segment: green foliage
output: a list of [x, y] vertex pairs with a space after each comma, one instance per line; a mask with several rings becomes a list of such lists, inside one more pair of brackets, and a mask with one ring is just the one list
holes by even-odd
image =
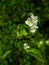
[[40, 51], [36, 49], [32, 49], [30, 50], [26, 50], [26, 52], [31, 53], [30, 55], [34, 56], [36, 58], [40, 61], [43, 62], [43, 58]]
[[[35, 0], [0, 0], [0, 65], [49, 65], [49, 1], [47, 0], [37, 0], [39, 1]], [[30, 11], [31, 12], [36, 16], [38, 16], [38, 27], [39, 27], [35, 33], [34, 34], [30, 33], [29, 28], [25, 23], [25, 19], [26, 21], [29, 16]], [[26, 43], [28, 43], [28, 44], [30, 47], [30, 49], [24, 49], [23, 45]], [[40, 41], [43, 41], [41, 45]]]
[[11, 52], [11, 50], [7, 51], [4, 55], [3, 53], [2, 59], [8, 58], [7, 57]]

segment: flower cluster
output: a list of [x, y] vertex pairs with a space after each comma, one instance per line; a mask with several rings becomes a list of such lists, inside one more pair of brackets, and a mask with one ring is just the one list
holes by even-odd
[[37, 24], [38, 20], [38, 17], [36, 15], [35, 17], [33, 13], [30, 13], [30, 17], [24, 22], [30, 27], [30, 32], [34, 33], [36, 30], [36, 28], [38, 28]]
[[27, 49], [30, 48], [28, 44], [29, 43], [24, 43], [23, 47], [25, 48], [23, 49]]

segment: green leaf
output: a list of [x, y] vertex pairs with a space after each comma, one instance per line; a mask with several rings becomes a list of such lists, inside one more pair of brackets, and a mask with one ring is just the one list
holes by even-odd
[[20, 34], [19, 35], [20, 37], [23, 36], [23, 32], [24, 31], [20, 30]]
[[24, 28], [23, 31], [23, 35], [27, 35], [27, 32]]
[[2, 59], [4, 59], [13, 51], [10, 50], [6, 52], [5, 53], [4, 55], [3, 53]]
[[24, 36], [28, 34], [26, 30], [25, 29], [21, 29], [19, 34], [19, 38], [20, 37]]
[[36, 49], [34, 49], [28, 50], [30, 49], [26, 50], [27, 53], [31, 53], [29, 54], [35, 57], [35, 58], [42, 62], [43, 62], [43, 58], [40, 51]]

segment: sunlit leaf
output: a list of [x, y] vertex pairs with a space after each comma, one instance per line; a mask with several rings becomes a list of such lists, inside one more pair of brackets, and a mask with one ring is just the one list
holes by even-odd
[[42, 62], [43, 62], [43, 58], [41, 52], [39, 50], [35, 49], [30, 49], [32, 50], [26, 50], [27, 53], [31, 53], [29, 54], [35, 57], [35, 58]]
[[28, 34], [26, 30], [24, 28], [22, 32], [23, 32], [23, 35], [27, 35]]
[[10, 50], [6, 52], [5, 53], [4, 55], [3, 53], [2, 59], [4, 59], [13, 51]]

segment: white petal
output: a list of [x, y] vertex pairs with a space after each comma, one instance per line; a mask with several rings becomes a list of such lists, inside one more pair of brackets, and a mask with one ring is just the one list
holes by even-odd
[[32, 26], [30, 29], [31, 34], [32, 33], [35, 33], [36, 29], [36, 28]]
[[24, 46], [27, 46], [27, 43], [25, 43]]
[[34, 15], [31, 11], [30, 16], [30, 17], [34, 17]]
[[34, 30], [30, 30], [31, 33], [35, 33], [36, 29]]
[[36, 24], [32, 26], [35, 28], [39, 28], [38, 27]]
[[24, 22], [29, 26], [32, 26], [33, 24], [31, 20], [28, 20]]
[[30, 21], [31, 21], [31, 18], [28, 17], [27, 20]]
[[37, 18], [35, 21], [34, 19], [34, 22], [38, 22]]
[[36, 28], [38, 28], [37, 23], [38, 22], [33, 22], [33, 25], [32, 26]]
[[30, 16], [32, 20], [36, 20], [36, 18], [33, 14]]
[[26, 19], [25, 23], [28, 24], [28, 21]]
[[37, 20], [38, 18], [38, 16], [34, 16], [36, 17]]
[[38, 26], [35, 26], [35, 28], [38, 28]]
[[37, 22], [39, 21], [35, 18], [32, 18], [32, 21]]
[[38, 21], [37, 18], [39, 17], [32, 15], [30, 16], [32, 20], [37, 22]]

